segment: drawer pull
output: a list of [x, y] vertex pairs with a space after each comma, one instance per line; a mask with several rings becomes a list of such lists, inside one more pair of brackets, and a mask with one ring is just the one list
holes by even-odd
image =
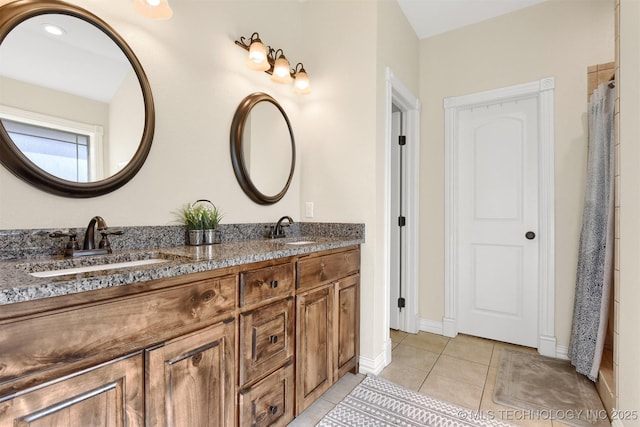
[[273, 290], [274, 289], [278, 287], [278, 282], [277, 280], [274, 280], [270, 281], [270, 286]]
[[277, 343], [278, 339], [278, 336], [276, 335], [273, 335], [269, 336], [269, 342], [273, 344]]
[[268, 409], [270, 414], [275, 415], [278, 411], [278, 406], [269, 406], [269, 408]]

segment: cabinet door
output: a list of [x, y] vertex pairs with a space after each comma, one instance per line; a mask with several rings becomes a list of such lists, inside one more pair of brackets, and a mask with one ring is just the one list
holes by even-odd
[[336, 370], [336, 377], [333, 379], [336, 381], [346, 373], [351, 370], [357, 373], [359, 364], [359, 310], [360, 306], [359, 297], [359, 275], [353, 275], [339, 281], [336, 285], [336, 298], [337, 332], [335, 336], [337, 349], [335, 366]]
[[235, 360], [235, 321], [224, 322], [189, 335], [177, 338], [161, 346], [148, 350], [146, 354], [147, 396], [147, 426], [187, 426], [191, 427], [230, 426], [235, 425]]
[[294, 302], [292, 297], [240, 315], [240, 344], [241, 354], [239, 358], [240, 367], [239, 372], [239, 384], [242, 386], [265, 375], [281, 366], [293, 358], [294, 350]]
[[14, 397], [0, 402], [0, 426], [7, 427], [66, 427], [75, 426], [79, 427], [94, 426], [142, 426], [144, 411], [143, 357], [140, 352], [98, 366], [44, 385], [25, 390]]
[[297, 296], [297, 303], [296, 382], [296, 413], [299, 414], [333, 384], [333, 334], [334, 286], [329, 284]]
[[288, 425], [294, 416], [293, 402], [294, 398], [294, 368], [292, 362], [247, 389], [239, 393], [239, 407], [240, 426], [265, 427], [279, 427]]

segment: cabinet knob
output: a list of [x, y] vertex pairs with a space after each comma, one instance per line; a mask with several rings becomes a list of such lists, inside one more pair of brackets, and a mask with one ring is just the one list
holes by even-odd
[[278, 411], [278, 406], [271, 406], [273, 405], [269, 406], [269, 413], [273, 415], [275, 415]]
[[277, 343], [278, 339], [278, 336], [276, 335], [273, 335], [269, 336], [269, 342], [273, 344]]
[[272, 289], [276, 289], [278, 286], [278, 282], [277, 280], [274, 280], [270, 281], [270, 286]]

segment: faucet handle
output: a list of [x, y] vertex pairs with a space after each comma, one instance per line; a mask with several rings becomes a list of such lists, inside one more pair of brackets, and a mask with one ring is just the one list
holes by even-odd
[[77, 233], [73, 230], [70, 230], [66, 232], [60, 231], [56, 231], [49, 234], [49, 237], [55, 238], [68, 237], [73, 240], [77, 237]]
[[65, 237], [69, 237], [69, 241], [66, 243], [65, 250], [65, 255], [71, 255], [75, 251], [80, 249], [79, 244], [77, 240], [77, 233], [73, 230], [66, 231], [68, 232], [57, 231], [50, 233], [49, 236], [55, 238]]
[[107, 249], [110, 254], [111, 252], [111, 247], [109, 239], [108, 241], [108, 236], [111, 235], [121, 235], [123, 234], [123, 230], [115, 229], [117, 230], [103, 229], [105, 230], [100, 230], [100, 232], [102, 236], [101, 240], [99, 243], [99, 249]]

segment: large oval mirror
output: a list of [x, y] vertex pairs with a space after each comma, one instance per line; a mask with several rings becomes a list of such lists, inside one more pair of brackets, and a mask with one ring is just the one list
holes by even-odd
[[80, 198], [97, 196], [113, 191], [126, 183], [139, 171], [150, 150], [154, 129], [154, 108], [150, 86], [140, 63], [127, 43], [104, 21], [84, 9], [58, 1], [46, 0], [20, 0], [0, 7], [0, 161], [15, 175], [42, 190], [58, 195]]
[[264, 93], [255, 93], [244, 98], [237, 109], [233, 119], [231, 130], [231, 157], [234, 171], [237, 179], [244, 192], [255, 202], [263, 205], [272, 204], [282, 199], [289, 187], [293, 176], [295, 165], [295, 142], [293, 132], [288, 118], [284, 110], [275, 99]]

